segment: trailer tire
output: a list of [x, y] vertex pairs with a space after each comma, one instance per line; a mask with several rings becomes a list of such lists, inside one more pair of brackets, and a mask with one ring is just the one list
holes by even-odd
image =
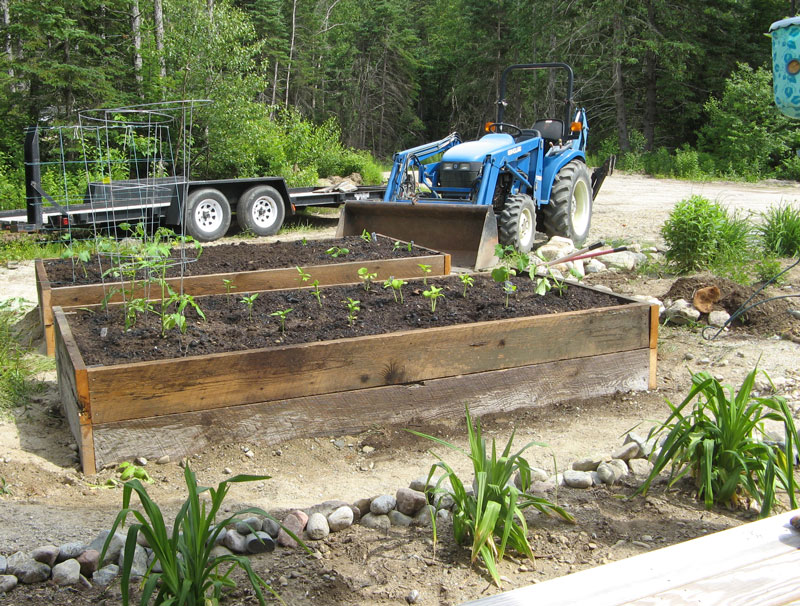
[[542, 206], [543, 227], [548, 237], [559, 236], [571, 239], [575, 246], [580, 246], [587, 238], [591, 222], [592, 208], [592, 191], [589, 173], [585, 163], [577, 160], [573, 160], [564, 166], [559, 172], [553, 182], [549, 204]]
[[226, 197], [219, 190], [211, 188], [197, 189], [190, 193], [187, 199], [185, 211], [185, 225], [186, 233], [196, 240], [202, 242], [208, 242], [216, 240], [224, 236], [229, 228], [231, 220], [231, 207]]
[[498, 219], [498, 234], [500, 243], [504, 245], [511, 245], [521, 253], [528, 253], [532, 248], [535, 239], [536, 229], [536, 212], [532, 198], [525, 194], [515, 194], [508, 196]]
[[236, 211], [237, 221], [242, 230], [250, 231], [259, 236], [267, 236], [276, 234], [280, 229], [283, 223], [285, 215], [284, 200], [278, 191], [271, 186], [260, 185], [251, 188], [244, 193], [239, 200]]

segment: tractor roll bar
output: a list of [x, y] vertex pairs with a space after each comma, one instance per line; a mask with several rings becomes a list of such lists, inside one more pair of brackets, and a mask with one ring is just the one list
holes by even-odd
[[564, 69], [567, 73], [567, 93], [565, 101], [565, 115], [563, 123], [563, 138], [567, 139], [570, 132], [570, 126], [572, 119], [573, 75], [573, 71], [571, 67], [564, 63], [534, 63], [530, 64], [517, 64], [509, 66], [502, 71], [499, 90], [499, 96], [497, 114], [497, 122], [503, 122], [503, 115], [506, 104], [505, 98], [506, 92], [506, 82], [508, 74], [512, 71], [517, 70]]

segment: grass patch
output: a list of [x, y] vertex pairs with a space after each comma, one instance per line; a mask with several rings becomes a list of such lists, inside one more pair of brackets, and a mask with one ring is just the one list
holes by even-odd
[[9, 261], [32, 260], [38, 258], [55, 258], [60, 257], [64, 249], [64, 244], [59, 241], [52, 241], [37, 235], [27, 234], [6, 233], [0, 232], [0, 264]]
[[761, 214], [762, 222], [758, 229], [761, 238], [767, 251], [782, 257], [792, 257], [800, 254], [800, 207], [788, 204], [782, 204], [770, 208]]
[[33, 352], [28, 344], [20, 343], [14, 329], [15, 324], [23, 318], [28, 308], [25, 301], [21, 299], [8, 299], [0, 302], [0, 412], [5, 411], [12, 407], [26, 404], [31, 395], [44, 391], [44, 384], [36, 379], [36, 375], [54, 367], [54, 362]]

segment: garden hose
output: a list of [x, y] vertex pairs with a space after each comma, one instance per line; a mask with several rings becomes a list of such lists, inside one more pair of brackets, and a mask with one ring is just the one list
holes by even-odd
[[702, 337], [707, 340], [713, 340], [721, 333], [735, 320], [740, 316], [756, 306], [775, 300], [789, 298], [795, 298], [800, 297], [800, 294], [782, 295], [768, 298], [764, 300], [748, 305], [761, 291], [774, 282], [782, 275], [792, 269], [800, 263], [800, 257], [795, 262], [788, 266], [765, 283], [752, 294], [729, 318], [711, 337], [707, 336], [706, 332], [713, 327], [709, 325], [703, 328], [701, 332]]

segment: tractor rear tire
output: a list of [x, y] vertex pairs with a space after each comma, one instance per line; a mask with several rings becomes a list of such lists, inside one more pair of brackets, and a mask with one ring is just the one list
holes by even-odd
[[577, 248], [587, 239], [591, 222], [592, 206], [592, 190], [588, 168], [582, 161], [574, 160], [567, 164], [560, 170], [553, 183], [549, 204], [542, 206], [543, 227], [548, 237], [559, 236], [571, 239]]
[[211, 188], [204, 188], [191, 192], [186, 201], [185, 216], [185, 227], [186, 233], [199, 242], [211, 242], [224, 236], [229, 228], [231, 220], [231, 209], [227, 198], [219, 190]]
[[528, 253], [532, 248], [535, 239], [536, 229], [536, 211], [532, 198], [524, 194], [513, 194], [508, 197], [498, 218], [499, 240], [501, 244], [512, 246], [521, 253]]
[[285, 214], [284, 200], [277, 190], [270, 186], [260, 185], [251, 188], [242, 195], [237, 205], [236, 212], [238, 224], [243, 231], [250, 231], [259, 236], [266, 236], [275, 235], [282, 226]]

